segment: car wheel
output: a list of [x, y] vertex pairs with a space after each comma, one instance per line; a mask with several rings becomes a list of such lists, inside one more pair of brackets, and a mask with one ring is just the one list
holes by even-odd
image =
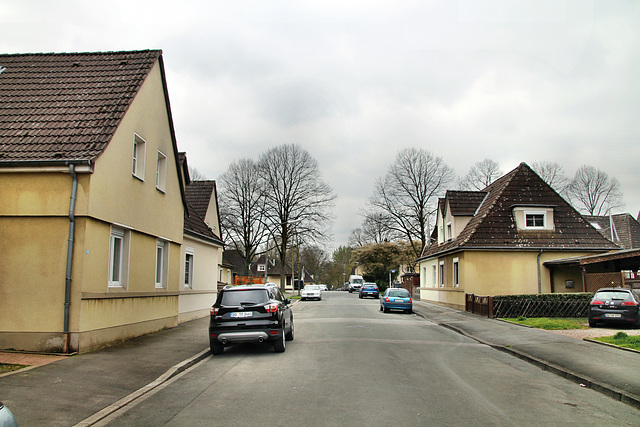
[[596, 327], [596, 322], [594, 321], [589, 320], [589, 327]]
[[359, 298], [361, 299], [364, 297], [361, 295], [359, 295]]
[[288, 341], [290, 341], [294, 340], [294, 326], [293, 319], [291, 319], [290, 324], [290, 331], [285, 335], [285, 339]]
[[282, 332], [278, 338], [274, 341], [274, 351], [278, 353], [282, 353], [285, 352], [286, 347], [285, 340], [285, 334], [284, 327], [282, 331]]
[[389, 309], [385, 306], [383, 306], [383, 311], [384, 313], [388, 313], [389, 311]]
[[210, 344], [210, 349], [212, 354], [215, 355], [221, 355], [224, 351], [224, 346], [220, 343], [216, 341], [211, 341]]
[[412, 313], [412, 309], [409, 309], [405, 310], [406, 313], [411, 314]]
[[380, 305], [379, 310], [382, 311], [383, 311], [383, 307], [384, 306]]

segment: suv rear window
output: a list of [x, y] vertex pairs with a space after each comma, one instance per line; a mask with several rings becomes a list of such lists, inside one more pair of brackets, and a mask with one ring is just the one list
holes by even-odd
[[269, 301], [268, 293], [266, 289], [248, 289], [244, 290], [224, 291], [222, 296], [221, 305], [226, 306], [256, 305], [265, 303]]

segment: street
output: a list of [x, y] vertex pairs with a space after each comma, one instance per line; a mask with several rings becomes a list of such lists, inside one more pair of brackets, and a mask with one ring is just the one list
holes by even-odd
[[105, 419], [99, 425], [371, 425], [532, 425], [571, 423], [621, 425], [637, 425], [640, 414], [638, 410], [462, 336], [414, 314], [380, 312], [377, 299], [358, 299], [357, 295], [344, 292], [324, 292], [322, 301], [298, 302], [294, 308], [296, 335], [283, 354], [276, 354], [269, 345], [242, 345], [226, 348], [223, 355], [209, 357], [142, 398]]

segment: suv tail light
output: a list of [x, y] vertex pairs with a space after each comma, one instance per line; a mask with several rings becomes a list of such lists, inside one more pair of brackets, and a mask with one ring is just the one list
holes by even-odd
[[265, 306], [265, 309], [267, 313], [276, 313], [278, 309], [278, 304], [276, 303], [272, 303]]
[[215, 316], [216, 315], [218, 314], [219, 308], [217, 307], [211, 307], [210, 314]]
[[625, 301], [620, 304], [623, 306], [637, 306], [638, 304], [634, 301]]
[[604, 303], [604, 302], [597, 300], [595, 300], [590, 303], [592, 305], [603, 305]]

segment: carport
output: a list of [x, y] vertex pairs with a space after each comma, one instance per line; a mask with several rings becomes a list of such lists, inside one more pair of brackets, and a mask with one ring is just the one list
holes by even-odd
[[582, 276], [582, 290], [585, 292], [594, 292], [600, 288], [607, 287], [640, 288], [640, 249], [627, 249], [601, 254], [555, 260], [544, 262], [545, 266], [551, 270], [551, 290], [554, 292], [553, 274], [555, 269], [561, 268], [575, 268], [579, 270]]

